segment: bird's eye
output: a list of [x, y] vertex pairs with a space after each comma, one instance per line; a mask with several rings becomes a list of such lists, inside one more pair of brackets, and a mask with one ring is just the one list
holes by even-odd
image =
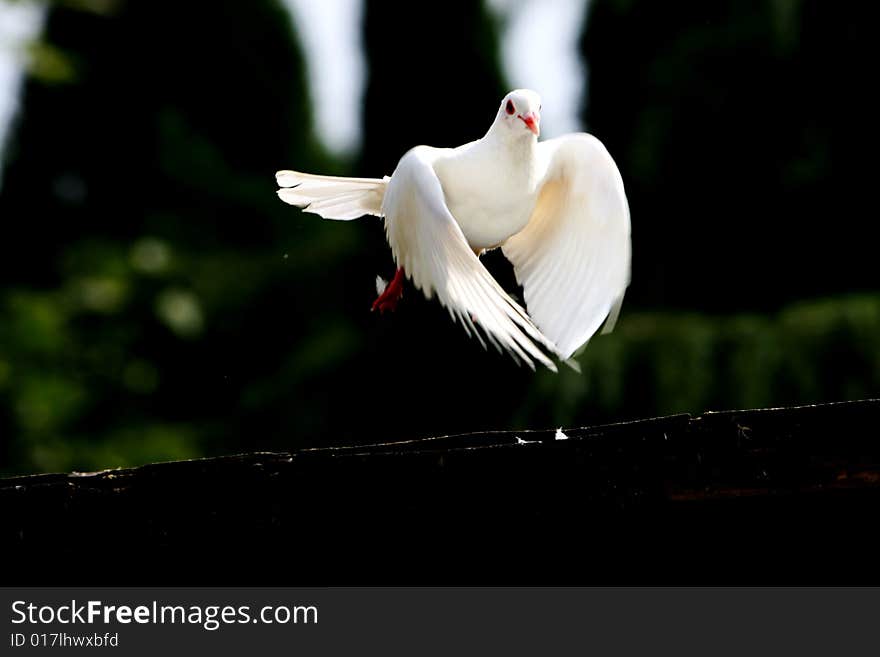
[[506, 104], [505, 110], [508, 115], [512, 115], [515, 111], [515, 109], [514, 105], [511, 100], [508, 100]]

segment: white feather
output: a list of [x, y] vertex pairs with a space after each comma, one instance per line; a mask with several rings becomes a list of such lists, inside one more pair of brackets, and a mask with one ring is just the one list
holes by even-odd
[[[591, 135], [574, 134], [538, 144], [541, 99], [534, 91], [514, 90], [503, 99], [492, 125], [483, 138], [452, 150], [418, 146], [404, 155], [390, 179], [341, 178], [282, 171], [277, 173], [280, 199], [329, 219], [351, 219], [367, 214], [384, 216], [387, 235], [396, 263], [428, 298], [435, 295], [467, 333], [533, 367], [535, 361], [557, 371], [546, 350], [579, 372], [579, 364], [570, 357], [605, 323], [604, 333], [613, 329], [630, 276], [630, 216], [621, 176], [603, 145]], [[513, 264], [517, 281], [522, 285], [529, 314], [500, 287], [474, 253], [499, 246]], [[377, 291], [381, 294], [388, 283], [377, 277]]]
[[431, 164], [445, 151], [422, 146], [410, 150], [401, 160], [388, 185], [383, 204], [388, 240], [397, 263], [418, 288], [430, 299], [435, 293], [454, 319], [458, 319], [468, 331], [476, 333], [475, 325], [484, 332], [488, 341], [532, 367], [535, 360], [555, 371], [557, 366], [540, 350], [539, 345], [555, 353], [555, 347], [538, 331], [525, 312], [498, 284], [474, 253], [446, 205], [441, 184]]
[[503, 252], [513, 264], [517, 281], [523, 286], [526, 305], [533, 320], [546, 336], [556, 344], [563, 358], [567, 359], [591, 338], [605, 321], [605, 333], [613, 329], [630, 277], [630, 217], [622, 180], [613, 160], [599, 141], [588, 134], [573, 134], [538, 144], [539, 156], [545, 171], [534, 210], [527, 226], [503, 245]]
[[388, 179], [350, 178], [315, 175], [286, 170], [276, 172], [276, 181], [281, 188], [277, 192], [279, 197], [287, 203], [300, 207], [305, 211], [317, 214], [327, 219], [350, 220], [367, 214], [381, 216], [381, 205]]

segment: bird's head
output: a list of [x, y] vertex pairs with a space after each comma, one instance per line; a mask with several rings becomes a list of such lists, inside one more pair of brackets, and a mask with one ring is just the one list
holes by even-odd
[[508, 93], [502, 101], [495, 121], [514, 136], [532, 136], [537, 137], [540, 133], [540, 118], [541, 102], [540, 97], [536, 92], [526, 89], [517, 89]]

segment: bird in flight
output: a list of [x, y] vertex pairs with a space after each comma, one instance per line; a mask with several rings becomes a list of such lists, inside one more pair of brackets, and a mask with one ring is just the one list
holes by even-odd
[[[392, 281], [381, 289], [372, 309], [394, 309], [403, 291], [405, 277], [430, 300], [434, 295], [456, 320], [485, 347], [487, 341], [533, 369], [535, 361], [555, 371], [557, 367], [548, 354], [577, 367], [572, 357], [604, 323], [603, 334], [613, 330], [630, 277], [631, 244], [629, 209], [619, 169], [601, 142], [587, 133], [574, 133], [539, 143], [541, 100], [535, 91], [519, 89], [506, 94], [485, 137], [456, 148], [413, 147], [402, 157], [390, 178], [352, 178], [315, 175], [286, 170], [276, 173], [280, 199], [327, 219], [350, 220], [367, 214], [384, 217], [386, 234], [398, 269]], [[525, 309], [500, 286], [479, 259], [484, 252], [500, 247], [512, 264], [517, 282], [523, 287]]]

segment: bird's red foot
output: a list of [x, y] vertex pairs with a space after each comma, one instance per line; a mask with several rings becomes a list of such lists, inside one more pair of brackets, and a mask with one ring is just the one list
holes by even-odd
[[398, 268], [392, 281], [387, 285], [385, 289], [373, 303], [371, 310], [373, 311], [378, 310], [383, 313], [386, 310], [394, 311], [403, 293], [404, 285], [404, 269]]

